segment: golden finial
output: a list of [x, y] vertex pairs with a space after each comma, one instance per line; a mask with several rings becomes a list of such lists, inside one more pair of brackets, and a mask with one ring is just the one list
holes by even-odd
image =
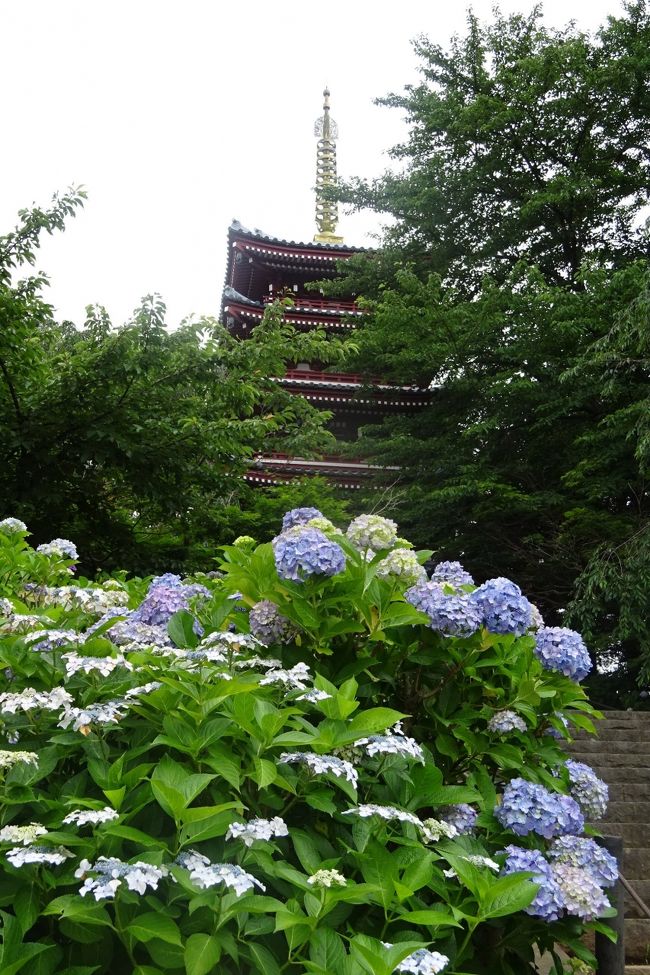
[[341, 243], [343, 238], [335, 234], [338, 217], [338, 209], [336, 203], [325, 198], [323, 192], [325, 188], [335, 184], [337, 175], [336, 152], [336, 141], [338, 137], [337, 125], [330, 116], [329, 91], [326, 86], [323, 92], [323, 114], [315, 123], [314, 133], [319, 140], [317, 147], [316, 202], [315, 212], [318, 231], [314, 237], [315, 242], [332, 243]]

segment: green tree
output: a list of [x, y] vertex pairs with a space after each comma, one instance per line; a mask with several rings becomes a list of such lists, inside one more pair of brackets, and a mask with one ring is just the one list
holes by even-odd
[[503, 281], [521, 258], [537, 265], [549, 282], [579, 287], [582, 264], [587, 258], [618, 264], [646, 252], [643, 236], [637, 226], [638, 208], [648, 201], [650, 178], [650, 92], [646, 83], [650, 68], [650, 15], [645, 1], [626, 3], [623, 17], [610, 18], [594, 39], [572, 25], [557, 31], [542, 24], [540, 5], [527, 15], [504, 16], [497, 11], [492, 23], [483, 26], [470, 11], [466, 35], [454, 38], [447, 50], [423, 37], [414, 44], [424, 81], [378, 102], [404, 111], [409, 127], [409, 138], [392, 153], [405, 169], [371, 182], [356, 180], [343, 191], [343, 198], [358, 208], [368, 207], [390, 214], [396, 221], [387, 232], [386, 244], [400, 247], [420, 268], [450, 277], [465, 292], [477, 289], [485, 272]]
[[281, 306], [271, 308], [249, 342], [238, 342], [216, 320], [187, 321], [173, 331], [165, 326], [165, 306], [157, 296], [147, 297], [126, 326], [114, 328], [103, 308], [90, 308], [83, 328], [57, 323], [42, 296], [43, 275], [12, 283], [11, 270], [33, 261], [40, 232], [58, 230], [83, 200], [75, 191], [57, 200], [50, 211], [23, 212], [18, 230], [0, 240], [0, 333], [0, 422], [5, 458], [0, 475], [1, 509], [24, 519], [39, 540], [48, 540], [53, 526], [81, 543], [88, 569], [120, 566], [142, 571], [202, 562], [225, 537], [215, 537], [214, 529], [225, 527], [219, 509], [254, 508], [257, 495], [241, 478], [254, 454], [270, 447], [307, 453], [329, 445], [331, 438], [322, 425], [328, 416], [283, 390], [272, 377], [283, 374], [288, 360], [317, 359], [328, 362], [340, 355], [340, 346], [320, 333], [298, 334], [282, 320]]
[[368, 322], [355, 334], [359, 354], [350, 360], [354, 367], [400, 384], [431, 385], [431, 405], [416, 415], [395, 418], [363, 431], [359, 446], [381, 463], [400, 466], [402, 475], [392, 489], [393, 512], [419, 544], [434, 547], [439, 558], [462, 558], [480, 579], [501, 574], [517, 579], [552, 622], [584, 626], [596, 651], [623, 659], [627, 672], [617, 671], [618, 693], [629, 686], [649, 637], [639, 618], [647, 610], [647, 356], [647, 236], [640, 209], [648, 202], [650, 17], [646, 4], [633, 2], [591, 38], [571, 25], [560, 32], [543, 26], [538, 7], [529, 16], [496, 16], [485, 26], [470, 13], [467, 32], [444, 49], [423, 38], [416, 43], [424, 81], [380, 102], [406, 111], [410, 136], [393, 153], [403, 168], [371, 184], [359, 180], [340, 189], [340, 196], [357, 208], [369, 207], [392, 215], [381, 254], [351, 261], [345, 285], [366, 296]]

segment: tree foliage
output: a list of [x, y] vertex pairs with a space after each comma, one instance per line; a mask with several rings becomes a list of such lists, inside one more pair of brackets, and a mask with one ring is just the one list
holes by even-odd
[[552, 621], [559, 622], [566, 610], [604, 656], [624, 661], [616, 677], [621, 691], [647, 646], [648, 538], [648, 300], [647, 237], [642, 208], [648, 201], [650, 16], [645, 4], [633, 2], [591, 38], [571, 25], [560, 32], [543, 26], [539, 8], [526, 17], [496, 15], [486, 26], [469, 14], [466, 36], [454, 39], [446, 50], [422, 37], [416, 44], [424, 82], [380, 101], [406, 111], [410, 136], [393, 152], [403, 168], [371, 184], [358, 181], [340, 189], [341, 196], [356, 207], [371, 207], [393, 216], [380, 257], [356, 258], [347, 281], [366, 297], [368, 322], [355, 337], [359, 350], [354, 367], [401, 384], [431, 385], [430, 407], [364, 430], [360, 445], [374, 458], [402, 469], [393, 493], [400, 520], [418, 541], [451, 558], [462, 555], [477, 576], [515, 575]]
[[298, 333], [282, 321], [281, 307], [273, 307], [247, 343], [236, 341], [215, 319], [188, 320], [172, 331], [165, 324], [165, 305], [158, 296], [147, 296], [126, 325], [115, 328], [103, 308], [90, 307], [83, 328], [57, 323], [41, 292], [46, 280], [41, 274], [13, 283], [11, 271], [34, 262], [40, 232], [58, 230], [83, 200], [75, 191], [56, 200], [50, 211], [23, 211], [17, 231], [0, 239], [0, 416], [5, 461], [0, 472], [1, 509], [26, 520], [39, 540], [47, 540], [53, 523], [80, 541], [87, 554], [87, 568], [122, 566], [149, 572], [162, 562], [178, 566], [207, 555], [217, 543], [232, 540], [223, 511], [255, 509], [256, 494], [241, 478], [255, 454], [266, 448], [306, 453], [329, 445], [331, 438], [322, 425], [327, 416], [282, 389], [272, 377], [283, 374], [288, 360], [317, 359], [328, 362], [340, 355], [340, 347], [320, 333]]

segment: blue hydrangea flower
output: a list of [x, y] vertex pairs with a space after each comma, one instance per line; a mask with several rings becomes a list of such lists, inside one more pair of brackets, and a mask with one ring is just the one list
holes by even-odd
[[589, 654], [580, 634], [570, 629], [562, 627], [541, 627], [535, 635], [535, 654], [546, 669], [557, 671], [578, 682], [584, 679], [591, 669], [592, 665]]
[[513, 634], [520, 636], [526, 633], [532, 622], [532, 606], [516, 584], [506, 578], [498, 577], [487, 581], [470, 595], [480, 612], [483, 623], [490, 632], [497, 634]]
[[405, 592], [405, 599], [417, 609], [426, 614], [430, 620], [429, 627], [434, 630], [450, 636], [470, 636], [481, 627], [481, 616], [478, 608], [470, 595], [463, 593], [447, 594], [439, 583], [430, 581], [417, 584]]
[[279, 535], [272, 542], [278, 575], [283, 579], [301, 582], [313, 575], [333, 576], [344, 571], [346, 564], [344, 552], [338, 544], [330, 539], [322, 532], [316, 529], [298, 525]]
[[375, 551], [390, 548], [394, 545], [397, 535], [397, 524], [392, 520], [376, 515], [364, 514], [354, 519], [348, 527], [346, 534], [353, 546], [361, 551], [371, 550]]
[[568, 913], [577, 916], [586, 921], [591, 920], [602, 915], [610, 906], [608, 899], [602, 889], [588, 870], [563, 862], [557, 862], [552, 865], [553, 877], [559, 887]]
[[54, 556], [60, 559], [66, 558], [67, 559], [78, 560], [78, 553], [75, 544], [67, 539], [56, 538], [51, 541], [37, 546], [36, 552], [50, 556]]
[[606, 813], [609, 795], [608, 787], [606, 783], [598, 777], [589, 765], [571, 760], [567, 760], [565, 764], [569, 774], [571, 795], [576, 800], [586, 817], [591, 820], [601, 819]]
[[191, 599], [198, 595], [209, 596], [209, 590], [200, 585], [158, 585], [150, 587], [145, 598], [133, 613], [131, 619], [153, 626], [165, 626], [169, 621], [174, 613], [182, 609], [188, 609]]
[[459, 835], [466, 834], [470, 834], [474, 832], [476, 822], [478, 814], [469, 804], [461, 803], [442, 807], [436, 810], [437, 817], [446, 823], [454, 827]]
[[313, 507], [299, 507], [289, 511], [283, 516], [282, 531], [284, 532], [293, 527], [307, 524], [312, 518], [322, 518], [323, 516], [319, 510]]
[[435, 565], [431, 575], [432, 581], [449, 584], [455, 587], [459, 587], [465, 585], [474, 585], [474, 578], [463, 567], [459, 561], [443, 561]]
[[508, 845], [505, 850], [507, 856], [503, 870], [505, 875], [520, 872], [533, 872], [532, 882], [540, 885], [538, 891], [530, 905], [524, 909], [527, 914], [549, 921], [557, 920], [563, 913], [565, 904], [561, 891], [553, 875], [552, 868], [541, 852], [522, 848], [514, 845]]
[[525, 721], [512, 710], [505, 709], [494, 714], [490, 719], [487, 726], [489, 731], [500, 734], [506, 734], [515, 730], [525, 732], [527, 728]]
[[554, 840], [549, 849], [549, 857], [554, 861], [560, 863], [566, 863], [589, 871], [597, 883], [603, 887], [612, 887], [618, 880], [618, 861], [607, 850], [592, 839], [586, 837], [572, 836], [562, 836]]
[[12, 517], [8, 517], [0, 521], [0, 531], [6, 534], [22, 533], [28, 531], [26, 524], [19, 519]]
[[273, 644], [288, 643], [293, 639], [297, 631], [288, 619], [280, 614], [275, 604], [268, 600], [264, 600], [255, 604], [250, 610], [249, 621], [251, 634], [267, 647]]
[[180, 588], [183, 584], [181, 577], [177, 574], [169, 572], [153, 578], [148, 588], [148, 592], [159, 586], [162, 586], [172, 588]]
[[501, 803], [496, 807], [494, 814], [503, 827], [521, 836], [534, 832], [549, 839], [560, 835], [581, 833], [584, 827], [584, 818], [577, 803], [572, 797], [552, 792], [541, 785], [530, 782], [522, 778], [515, 778], [508, 783], [504, 790]]

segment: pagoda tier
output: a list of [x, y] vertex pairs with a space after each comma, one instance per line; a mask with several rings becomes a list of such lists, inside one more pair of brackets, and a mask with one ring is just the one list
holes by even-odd
[[[284, 310], [284, 319], [298, 329], [322, 329], [332, 333], [349, 334], [363, 314], [351, 295], [347, 300], [333, 299], [307, 290], [308, 283], [338, 276], [337, 262], [364, 250], [337, 243], [321, 242], [301, 243], [273, 238], [258, 230], [250, 231], [234, 220], [228, 231], [228, 261], [222, 305], [222, 320], [232, 334], [245, 340], [261, 320], [267, 305], [278, 298], [290, 297], [293, 303]], [[299, 363], [276, 380], [290, 392], [302, 396], [315, 406], [334, 414], [327, 426], [340, 441], [350, 443], [357, 439], [359, 427], [382, 416], [418, 410], [429, 402], [430, 392], [414, 387], [399, 387], [380, 382], [366, 383], [359, 374], [324, 372], [315, 363]], [[338, 457], [324, 457], [311, 460], [270, 452], [254, 459], [247, 480], [259, 484], [277, 484], [296, 477], [319, 474], [346, 488], [358, 488], [377, 468], [364, 462]]]

